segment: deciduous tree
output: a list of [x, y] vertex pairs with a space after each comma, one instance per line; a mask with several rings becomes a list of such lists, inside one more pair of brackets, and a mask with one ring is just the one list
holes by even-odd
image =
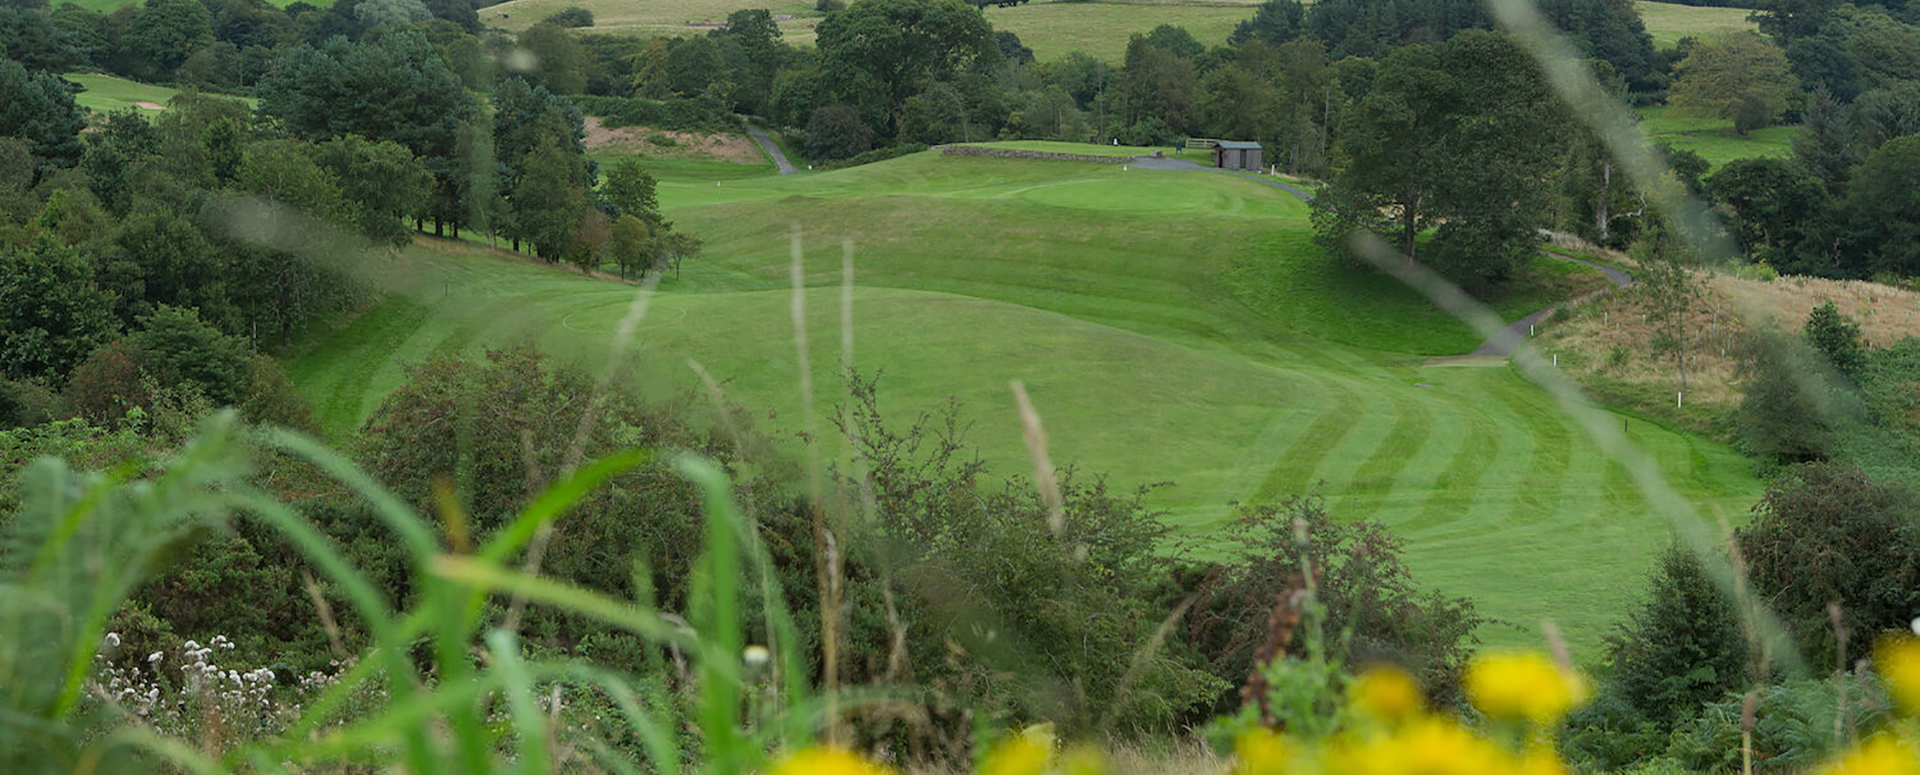
[[95, 348], [113, 338], [119, 326], [112, 314], [113, 298], [97, 286], [85, 258], [73, 250], [41, 237], [26, 245], [0, 244], [0, 376], [15, 379], [60, 379]]

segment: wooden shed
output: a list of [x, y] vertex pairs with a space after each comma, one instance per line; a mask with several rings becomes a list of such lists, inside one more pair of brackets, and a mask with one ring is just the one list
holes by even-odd
[[1261, 171], [1263, 167], [1261, 146], [1258, 142], [1235, 141], [1219, 141], [1213, 147], [1214, 167], [1223, 169]]

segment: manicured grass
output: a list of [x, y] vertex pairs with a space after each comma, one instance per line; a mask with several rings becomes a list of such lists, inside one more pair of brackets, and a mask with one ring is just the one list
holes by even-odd
[[1051, 153], [1122, 158], [1128, 158], [1152, 154], [1156, 150], [1166, 153], [1176, 151], [1170, 147], [1147, 147], [1106, 145], [1087, 143], [1025, 140], [972, 143], [966, 144], [985, 147]]
[[[67, 73], [62, 78], [81, 84], [86, 89], [75, 95], [75, 101], [82, 107], [101, 114], [129, 108], [136, 108], [149, 117], [158, 113], [159, 109], [136, 105], [139, 101], [164, 107], [180, 90], [169, 87], [141, 83], [109, 75], [94, 73]], [[253, 98], [231, 97], [254, 104]]]
[[[108, 75], [91, 73], [67, 73], [62, 78], [81, 84], [86, 89], [75, 95], [75, 101], [82, 107], [95, 112], [104, 113], [136, 107], [135, 102], [144, 102], [164, 106], [178, 91], [168, 87], [144, 84]], [[157, 113], [156, 109], [141, 107], [141, 111], [148, 114]]]
[[1756, 25], [1747, 19], [1751, 10], [1738, 8], [1700, 7], [1640, 0], [1635, 5], [1647, 30], [1652, 35], [1656, 48], [1673, 48], [1682, 37], [1704, 37], [1713, 33], [1729, 30], [1756, 29]]
[[[686, 363], [696, 359], [772, 428], [797, 430], [802, 414], [787, 288], [789, 228], [802, 229], [813, 379], [824, 411], [839, 397], [841, 239], [856, 246], [852, 360], [864, 371], [882, 370], [882, 406], [900, 422], [954, 395], [987, 461], [1003, 474], [1028, 467], [1007, 382], [1023, 379], [1046, 423], [1054, 461], [1109, 475], [1116, 486], [1173, 481], [1149, 497], [1204, 555], [1235, 502], [1261, 502], [1319, 488], [1340, 517], [1378, 519], [1406, 537], [1408, 560], [1425, 583], [1479, 600], [1482, 612], [1529, 630], [1547, 616], [1567, 630], [1580, 657], [1592, 657], [1606, 627], [1638, 592], [1640, 575], [1669, 534], [1629, 481], [1546, 395], [1505, 368], [1421, 368], [1422, 355], [1470, 351], [1479, 338], [1388, 278], [1333, 263], [1312, 246], [1303, 203], [1277, 190], [1236, 176], [1200, 171], [1124, 171], [1117, 165], [952, 157], [928, 153], [850, 169], [795, 176], [698, 180], [663, 177], [659, 193], [671, 219], [707, 241], [706, 253], [663, 285], [638, 333], [641, 381], [653, 395], [676, 394], [696, 384]], [[291, 362], [293, 378], [335, 433], [357, 424], [404, 375], [403, 363], [492, 344], [529, 340], [564, 359], [600, 359], [635, 289], [460, 243], [417, 244], [383, 270], [386, 299]], [[1759, 490], [1742, 459], [1723, 446], [1635, 420], [1631, 431], [1683, 494], [1738, 519]], [[1493, 644], [1538, 643], [1526, 630], [1492, 627], [1482, 634]], [[1575, 270], [1562, 264], [1540, 271], [1535, 283], [1548, 287]], [[1511, 318], [1546, 299], [1502, 301]]]
[[1734, 134], [1732, 120], [1695, 115], [1664, 106], [1640, 109], [1641, 127], [1654, 142], [1669, 142], [1673, 147], [1694, 151], [1715, 167], [1736, 159], [1763, 157], [1784, 157], [1791, 154], [1792, 136], [1801, 129], [1797, 126], [1775, 126], [1757, 130], [1744, 137]]

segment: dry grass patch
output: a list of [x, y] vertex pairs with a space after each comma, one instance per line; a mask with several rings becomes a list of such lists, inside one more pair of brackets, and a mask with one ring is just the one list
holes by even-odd
[[762, 164], [768, 161], [762, 149], [751, 139], [743, 134], [718, 134], [665, 130], [642, 126], [609, 127], [599, 117], [589, 116], [585, 120], [585, 143], [589, 153], [629, 155], [660, 158], [707, 160], [746, 164]]
[[[1536, 343], [1549, 358], [1558, 353], [1560, 367], [1589, 391], [1606, 402], [1670, 420], [1698, 431], [1723, 428], [1722, 419], [1741, 399], [1737, 361], [1741, 346], [1756, 329], [1767, 326], [1798, 332], [1812, 309], [1831, 300], [1848, 317], [1859, 322], [1868, 347], [1887, 347], [1905, 337], [1920, 335], [1920, 292], [1870, 282], [1797, 277], [1761, 281], [1719, 272], [1696, 273], [1705, 290], [1685, 321], [1688, 356], [1685, 407], [1675, 407], [1675, 394], [1681, 389], [1677, 352], [1654, 353], [1657, 332], [1631, 288], [1594, 299], [1547, 320]], [[1630, 258], [1611, 252], [1607, 258], [1631, 267]]]

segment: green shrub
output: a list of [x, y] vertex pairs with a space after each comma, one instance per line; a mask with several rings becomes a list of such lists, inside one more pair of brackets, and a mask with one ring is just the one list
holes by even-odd
[[571, 6], [545, 17], [543, 23], [565, 28], [582, 28], [594, 26], [594, 15], [590, 10], [576, 6]]
[[[1183, 580], [1180, 586], [1199, 590], [1181, 642], [1192, 652], [1202, 656], [1209, 671], [1237, 685], [1248, 677], [1277, 595], [1287, 590], [1290, 577], [1308, 563], [1317, 570], [1318, 598], [1326, 610], [1325, 632], [1335, 660], [1357, 669], [1379, 662], [1403, 666], [1422, 683], [1432, 699], [1442, 705], [1458, 701], [1460, 676], [1479, 639], [1472, 634], [1483, 621], [1470, 601], [1419, 588], [1401, 558], [1401, 539], [1377, 522], [1343, 522], [1329, 515], [1318, 495], [1292, 498], [1280, 504], [1247, 508], [1225, 533], [1232, 545], [1228, 560]], [[1238, 705], [1235, 696], [1217, 696], [1216, 711]], [[1304, 655], [1306, 639], [1295, 639], [1290, 654]]]
[[1905, 629], [1920, 606], [1920, 497], [1904, 485], [1875, 481], [1855, 466], [1838, 462], [1797, 466], [1785, 479], [1771, 486], [1754, 510], [1752, 523], [1736, 532], [1754, 590], [1780, 616], [1808, 663], [1823, 669], [1836, 664], [1835, 641], [1827, 606], [1838, 603], [1846, 633], [1844, 663], [1863, 657], [1880, 633]]
[[1865, 346], [1862, 340], [1859, 324], [1843, 315], [1832, 301], [1828, 300], [1811, 311], [1802, 332], [1810, 345], [1824, 356], [1832, 367], [1850, 379], [1857, 380], [1864, 369], [1867, 358]]
[[[1835, 714], [1839, 712], [1834, 680], [1799, 679], [1765, 687], [1759, 692], [1752, 735], [1753, 760], [1757, 770], [1772, 772], [1806, 772], [1848, 746], [1846, 738], [1835, 740]], [[1692, 771], [1739, 772], [1741, 766], [1743, 697], [1737, 697], [1707, 705], [1672, 734], [1666, 756]], [[1888, 704], [1883, 691], [1870, 680], [1851, 677], [1846, 681], [1847, 703], [1855, 728], [1862, 737], [1886, 724]]]
[[1625, 367], [1628, 363], [1630, 358], [1630, 351], [1625, 346], [1615, 345], [1609, 349], [1605, 364], [1610, 368], [1617, 369]]
[[1607, 639], [1604, 674], [1594, 702], [1568, 716], [1562, 742], [1570, 755], [1608, 770], [1622, 767], [1664, 750], [1669, 733], [1683, 721], [1694, 716], [1704, 704], [1721, 700], [1749, 685], [1748, 645], [1732, 600], [1706, 572], [1704, 565], [1686, 548], [1675, 543], [1662, 553], [1649, 580], [1647, 592]]
[[1786, 465], [1826, 459], [1834, 455], [1839, 443], [1838, 431], [1850, 416], [1853, 402], [1826, 377], [1826, 369], [1818, 367], [1818, 356], [1803, 341], [1764, 331], [1743, 346], [1739, 364], [1743, 397], [1735, 416], [1738, 441], [1744, 450], [1771, 465]]

